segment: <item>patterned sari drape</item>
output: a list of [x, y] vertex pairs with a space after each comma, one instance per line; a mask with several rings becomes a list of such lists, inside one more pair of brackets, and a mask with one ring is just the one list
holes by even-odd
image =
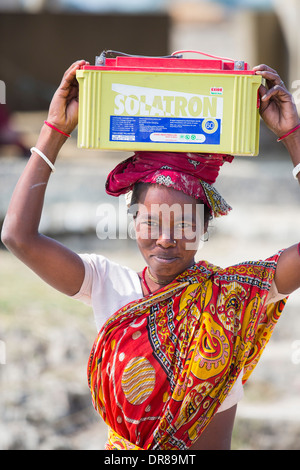
[[89, 359], [88, 370], [88, 379], [94, 406], [113, 431], [108, 448], [165, 449], [188, 449], [203, 432], [234, 384], [240, 372], [244, 369], [243, 383], [247, 380], [258, 361], [271, 335], [285, 304], [285, 300], [265, 307], [265, 303], [275, 272], [279, 254], [264, 261], [244, 263], [223, 269], [202, 261], [180, 275], [171, 283], [153, 294], [124, 306], [109, 319], [97, 336]]

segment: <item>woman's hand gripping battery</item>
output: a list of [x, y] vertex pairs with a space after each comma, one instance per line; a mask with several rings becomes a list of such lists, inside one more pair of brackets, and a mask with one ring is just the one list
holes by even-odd
[[284, 83], [276, 71], [267, 65], [262, 64], [253, 68], [256, 73], [262, 76], [266, 81], [266, 86], [262, 85], [261, 86], [259, 91], [261, 100], [260, 109], [260, 113], [262, 118], [266, 124], [279, 138], [296, 127], [299, 123], [299, 119], [296, 107], [292, 96], [287, 89]]
[[70, 134], [76, 127], [78, 120], [78, 99], [79, 87], [76, 78], [76, 71], [85, 65], [89, 65], [89, 62], [84, 60], [80, 60], [73, 63], [64, 74], [61, 82], [52, 99], [49, 109], [47, 121], [65, 133]]

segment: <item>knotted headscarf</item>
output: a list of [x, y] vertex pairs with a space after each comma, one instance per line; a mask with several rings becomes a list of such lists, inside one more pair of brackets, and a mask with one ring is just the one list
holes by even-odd
[[135, 184], [139, 182], [165, 185], [202, 201], [209, 207], [212, 215], [216, 217], [221, 215], [225, 215], [232, 209], [212, 185], [216, 180], [220, 169], [224, 162], [231, 162], [234, 158], [228, 155], [214, 154], [178, 153], [156, 152], [138, 152], [119, 164], [109, 173], [106, 183], [106, 192], [110, 195], [117, 196], [127, 193], [132, 190]]

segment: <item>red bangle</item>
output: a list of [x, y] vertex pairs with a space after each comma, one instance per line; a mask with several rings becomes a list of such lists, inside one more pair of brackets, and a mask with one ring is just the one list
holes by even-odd
[[287, 133], [281, 137], [277, 139], [277, 142], [279, 142], [284, 139], [288, 136], [294, 132], [298, 129], [300, 128], [300, 124], [297, 125], [297, 126]]
[[68, 134], [62, 131], [51, 124], [49, 122], [45, 121], [44, 122], [45, 124], [54, 130], [58, 132], [67, 137], [71, 137], [70, 134]]

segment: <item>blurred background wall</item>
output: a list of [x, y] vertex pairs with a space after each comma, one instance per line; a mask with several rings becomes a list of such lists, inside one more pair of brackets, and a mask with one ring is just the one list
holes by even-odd
[[290, 84], [300, 76], [299, 40], [298, 23], [300, 12], [299, 2], [295, 0], [286, 0], [284, 3], [278, 0], [185, 0], [129, 0], [125, 2], [118, 0], [86, 0], [0, 0], [0, 79], [6, 83], [7, 102], [12, 110], [32, 110], [45, 108], [61, 76], [62, 71], [75, 59], [84, 58], [93, 63], [95, 55], [105, 48], [120, 50], [135, 54], [163, 55], [178, 49], [195, 49], [248, 61], [251, 66], [265, 61], [279, 71], [283, 78]]
[[100, 54], [102, 50], [107, 49], [119, 50], [135, 54], [164, 55], [168, 49], [169, 17], [165, 14], [136, 15], [132, 14], [102, 14], [58, 12], [51, 13], [43, 11], [39, 13], [23, 12], [2, 12], [0, 16], [0, 41], [1, 79], [6, 83], [7, 103], [11, 110], [25, 111], [47, 109], [53, 93], [61, 79], [63, 73], [74, 60], [83, 58], [94, 64], [95, 56]]

